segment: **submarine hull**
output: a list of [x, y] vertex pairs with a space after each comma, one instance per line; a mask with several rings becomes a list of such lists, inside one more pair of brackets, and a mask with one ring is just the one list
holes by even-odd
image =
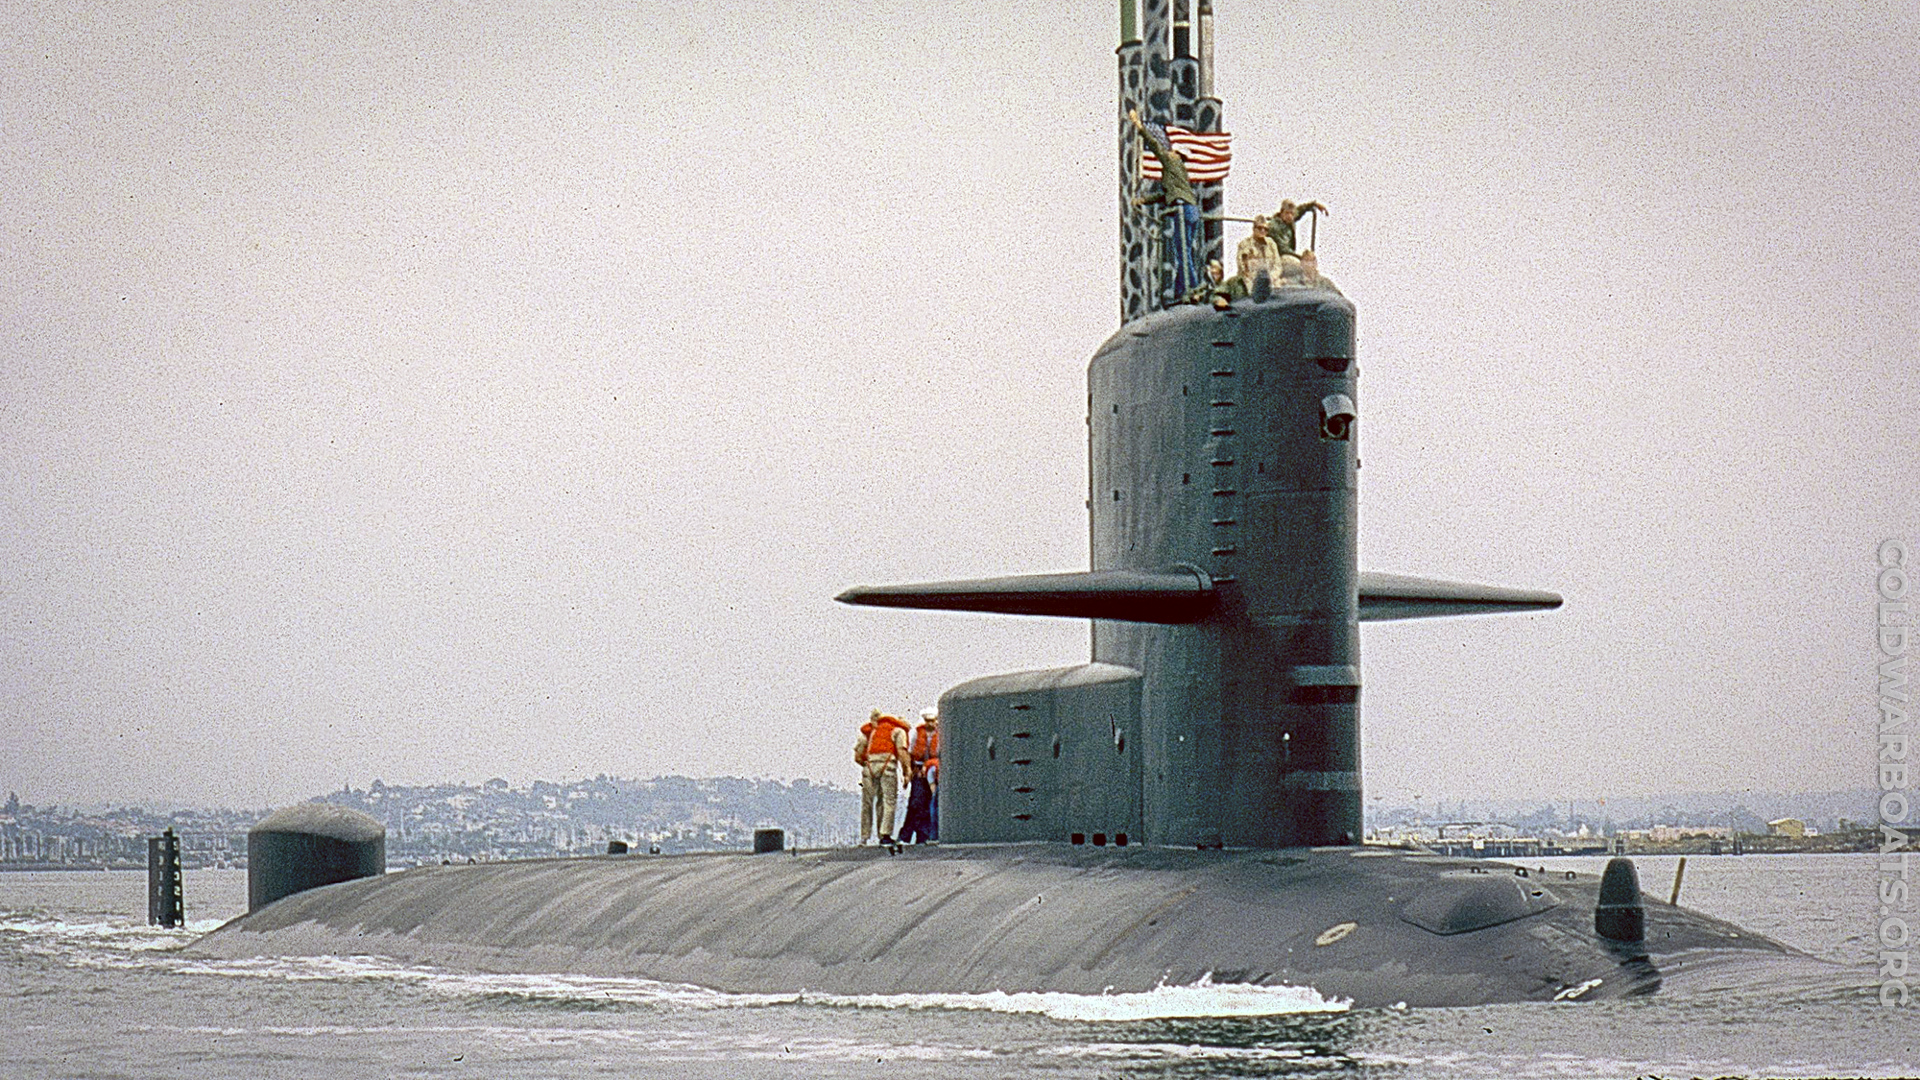
[[1310, 987], [1325, 999], [1361, 1007], [1431, 1006], [1619, 996], [1779, 979], [1795, 964], [1817, 978], [1835, 969], [1766, 938], [1682, 908], [1649, 903], [1646, 942], [1622, 946], [1594, 933], [1597, 875], [1517, 874], [1520, 868], [1395, 849], [1353, 848], [1205, 851], [1158, 848], [1094, 848], [1035, 843], [814, 851], [788, 854], [561, 859], [422, 868], [298, 893], [220, 927], [191, 947], [207, 957], [370, 954], [471, 970], [636, 977], [742, 993], [870, 995], [1045, 991], [1099, 994], [1199, 983]]

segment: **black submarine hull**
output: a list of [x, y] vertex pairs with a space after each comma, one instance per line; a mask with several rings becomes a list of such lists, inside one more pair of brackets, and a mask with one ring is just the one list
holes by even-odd
[[635, 977], [741, 993], [853, 995], [1134, 992], [1200, 983], [1309, 987], [1330, 1005], [1422, 1007], [1565, 999], [1587, 1000], [1778, 981], [1796, 969], [1820, 980], [1838, 969], [1766, 938], [1683, 908], [1649, 903], [1644, 944], [1615, 944], [1593, 931], [1598, 875], [1530, 872], [1518, 867], [1377, 847], [1210, 851], [1033, 843], [827, 850], [782, 854], [556, 859], [422, 868], [300, 892], [226, 924], [191, 947], [206, 957], [379, 954], [408, 962], [484, 971]]

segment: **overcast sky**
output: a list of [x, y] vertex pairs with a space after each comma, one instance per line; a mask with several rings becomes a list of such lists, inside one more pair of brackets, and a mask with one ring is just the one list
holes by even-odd
[[[1113, 4], [1023, 5], [989, 18], [964, 5], [731, 5], [9, 5], [0, 28], [0, 785], [31, 801], [277, 804], [371, 782], [732, 774], [854, 782], [848, 745], [870, 706], [916, 711], [968, 677], [1086, 660], [1084, 622], [845, 608], [830, 599], [848, 585], [1085, 568], [1085, 361], [1116, 325]], [[1890, 535], [1920, 540], [1920, 137], [1920, 18], [1914, 5], [1258, 4], [1218, 0], [1218, 88], [1236, 144], [1229, 213], [1318, 197], [1323, 265], [1360, 309], [1363, 568], [1560, 590], [1568, 604], [1550, 614], [1369, 624], [1364, 631], [1363, 782], [1385, 800], [1859, 787], [1872, 781], [1874, 547]]]

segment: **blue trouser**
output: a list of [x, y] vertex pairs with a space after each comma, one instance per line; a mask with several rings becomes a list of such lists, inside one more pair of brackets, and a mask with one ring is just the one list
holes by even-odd
[[923, 777], [916, 777], [911, 781], [909, 807], [898, 838], [903, 843], [919, 843], [934, 840], [931, 816], [931, 808], [933, 797], [931, 787]]
[[1194, 203], [1176, 203], [1171, 218], [1170, 260], [1171, 266], [1171, 293], [1176, 300], [1198, 287], [1202, 280], [1198, 249], [1201, 233], [1199, 208]]

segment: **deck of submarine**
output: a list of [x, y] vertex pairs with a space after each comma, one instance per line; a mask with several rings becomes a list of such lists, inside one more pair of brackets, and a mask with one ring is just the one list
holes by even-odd
[[1729, 970], [1736, 961], [1777, 961], [1798, 955], [1774, 942], [1686, 909], [1650, 904], [1647, 950], [1656, 969], [1634, 968], [1592, 933], [1597, 876], [1528, 876], [1484, 862], [1381, 848], [1208, 851], [1140, 847], [1100, 849], [1037, 843], [903, 849], [851, 848], [777, 854], [555, 859], [422, 868], [298, 893], [223, 926], [191, 947], [210, 957], [370, 954], [471, 970], [629, 976], [754, 994], [807, 991], [849, 994], [1136, 991], [1200, 981], [1306, 986], [1362, 1005], [1447, 1005], [1549, 999], [1587, 983], [1594, 998], [1645, 991], [1680, 970]]

